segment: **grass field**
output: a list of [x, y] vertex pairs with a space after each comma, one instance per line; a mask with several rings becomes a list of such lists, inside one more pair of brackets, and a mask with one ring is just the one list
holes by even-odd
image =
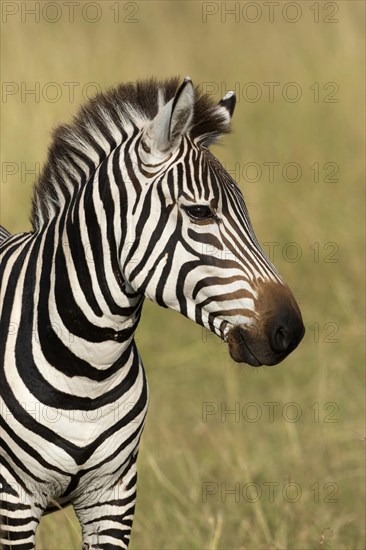
[[[111, 2], [107, 1], [75, 5], [72, 23], [68, 3], [38, 2], [38, 20], [24, 9], [37, 3], [2, 2], [1, 202], [0, 223], [13, 232], [28, 230], [33, 173], [44, 160], [53, 127], [70, 119], [85, 96], [119, 81], [155, 76], [187, 75], [219, 99], [228, 89], [235, 89], [239, 95], [231, 133], [213, 151], [233, 174], [243, 190], [257, 236], [298, 299], [307, 331], [299, 348], [282, 365], [257, 370], [231, 362], [225, 344], [177, 314], [146, 302], [137, 340], [147, 372], [152, 399], [139, 457], [138, 501], [131, 543], [131, 549], [278, 549], [301, 550], [309, 549], [360, 550], [365, 548], [364, 303], [364, 136], [365, 108], [364, 3], [358, 2], [282, 2], [269, 13], [268, 3], [228, 2]], [[80, 531], [71, 508], [42, 519], [37, 538], [38, 550], [81, 549]]]

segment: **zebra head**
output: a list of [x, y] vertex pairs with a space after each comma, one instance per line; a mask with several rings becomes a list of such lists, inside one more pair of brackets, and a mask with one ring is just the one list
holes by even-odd
[[242, 194], [238, 186], [207, 147], [221, 134], [228, 131], [235, 104], [235, 95], [230, 91], [216, 106], [195, 88], [188, 77], [168, 101], [164, 90], [156, 89], [157, 114], [146, 122], [130, 143], [128, 172], [135, 182], [136, 196], [127, 215], [129, 221], [127, 246], [122, 246], [121, 261], [123, 275], [134, 291], [141, 293], [158, 304], [178, 311], [216, 334], [228, 343], [231, 356], [236, 362], [244, 362], [254, 366], [276, 364], [285, 358], [301, 341], [304, 331], [301, 314], [292, 293], [263, 252], [254, 234]]

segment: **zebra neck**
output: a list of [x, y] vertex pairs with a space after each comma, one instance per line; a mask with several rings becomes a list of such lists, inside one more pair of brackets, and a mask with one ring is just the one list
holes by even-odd
[[[43, 238], [43, 262], [49, 266], [48, 286], [44, 275], [47, 270], [43, 269], [42, 275], [45, 280], [40, 282], [40, 292], [43, 296], [42, 311], [47, 312], [48, 318], [45, 323], [53, 333], [56, 333], [61, 357], [66, 357], [71, 354], [70, 361], [65, 362], [84, 376], [88, 376], [88, 372], [93, 373], [92, 378], [104, 380], [109, 372], [111, 376], [131, 360], [131, 356], [137, 354], [133, 339], [134, 333], [139, 321], [144, 297], [131, 291], [123, 279], [118, 263], [118, 243], [114, 242], [113, 246], [104, 231], [102, 225], [98, 228], [90, 224], [79, 215], [75, 215], [72, 221], [66, 216], [51, 223]], [[52, 248], [50, 243], [54, 243], [53, 254], [49, 252]], [[47, 299], [47, 285], [50, 291]], [[42, 293], [44, 287], [46, 292]]]

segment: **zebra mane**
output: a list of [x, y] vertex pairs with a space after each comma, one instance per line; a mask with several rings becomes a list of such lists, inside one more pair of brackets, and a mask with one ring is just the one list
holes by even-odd
[[[46, 162], [40, 175], [34, 186], [31, 217], [33, 230], [37, 230], [51, 219], [66, 205], [70, 202], [73, 195], [117, 145], [126, 139], [128, 130], [131, 136], [131, 129], [140, 127], [148, 121], [154, 119], [160, 107], [174, 97], [181, 83], [179, 77], [163, 81], [153, 79], [132, 83], [122, 84], [96, 96], [81, 108], [71, 124], [62, 125], [55, 129]], [[228, 120], [211, 97], [203, 93], [196, 86], [195, 95], [194, 116], [188, 133], [192, 139], [208, 145], [216, 140], [218, 136], [229, 131]]]

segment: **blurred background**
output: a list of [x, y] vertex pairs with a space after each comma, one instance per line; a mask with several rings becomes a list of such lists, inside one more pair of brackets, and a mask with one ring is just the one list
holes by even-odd
[[[151, 392], [150, 408], [139, 457], [138, 501], [131, 542], [131, 549], [361, 549], [365, 547], [364, 444], [364, 210], [364, 3], [355, 1], [320, 2], [123, 2], [106, 0], [97, 2], [2, 2], [1, 195], [0, 223], [12, 232], [27, 231], [33, 182], [45, 159], [52, 129], [70, 120], [83, 101], [115, 83], [150, 77], [188, 76], [218, 100], [229, 90], [236, 90], [238, 100], [232, 130], [213, 150], [242, 188], [257, 236], [298, 299], [307, 331], [299, 348], [277, 367], [254, 369], [233, 363], [224, 344], [185, 318], [147, 302], [136, 339], [145, 364]], [[38, 550], [81, 549], [80, 529], [71, 508], [42, 519], [37, 538]]]

